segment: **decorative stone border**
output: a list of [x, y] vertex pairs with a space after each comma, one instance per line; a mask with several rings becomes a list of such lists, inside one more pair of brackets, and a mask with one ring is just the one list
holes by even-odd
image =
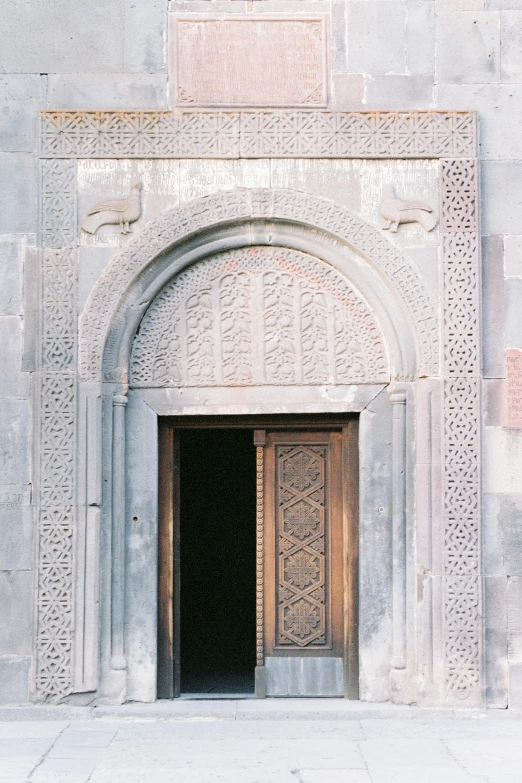
[[235, 158], [410, 158], [471, 157], [475, 154], [476, 136], [474, 112], [395, 112], [335, 113], [318, 110], [246, 110], [242, 111], [118, 112], [41, 112], [41, 158]]
[[[373, 113], [336, 114], [320, 111], [258, 111], [232, 112], [42, 112], [41, 154], [42, 160], [41, 217], [42, 271], [42, 347], [39, 358], [40, 392], [38, 479], [39, 488], [36, 698], [58, 700], [72, 690], [73, 591], [76, 440], [76, 278], [75, 249], [77, 244], [75, 162], [66, 158], [202, 158], [277, 157], [446, 158], [441, 161], [441, 226], [443, 253], [443, 334], [444, 416], [443, 473], [444, 499], [444, 632], [446, 701], [480, 705], [483, 700], [482, 616], [480, 574], [480, 406], [478, 185], [474, 113], [451, 112]], [[154, 239], [148, 232], [150, 253], [154, 253]]]

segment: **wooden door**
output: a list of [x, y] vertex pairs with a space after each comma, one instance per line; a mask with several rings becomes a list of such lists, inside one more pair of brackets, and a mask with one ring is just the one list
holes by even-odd
[[357, 697], [356, 587], [357, 549], [356, 520], [357, 487], [356, 464], [356, 447], [353, 428], [347, 427], [339, 431], [256, 431], [258, 478], [258, 590], [256, 695], [261, 696], [340, 696]]
[[[285, 429], [274, 416], [275, 429], [254, 429], [256, 456], [256, 556], [257, 560], [256, 633], [256, 696], [337, 696], [358, 698], [358, 528], [358, 422], [356, 417], [349, 418], [334, 429], [304, 429], [297, 420], [293, 429]], [[175, 698], [180, 693], [179, 580], [179, 499], [180, 477], [178, 424], [173, 420], [159, 419], [158, 631], [158, 698]], [[252, 418], [234, 424], [253, 429]], [[213, 426], [207, 419], [191, 426]], [[181, 426], [190, 427], [191, 423], [186, 419]]]

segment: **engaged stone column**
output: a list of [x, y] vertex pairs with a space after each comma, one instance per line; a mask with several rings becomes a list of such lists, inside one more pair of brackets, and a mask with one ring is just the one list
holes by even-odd
[[111, 669], [122, 670], [126, 669], [124, 642], [125, 565], [125, 461], [126, 457], [125, 428], [125, 411], [128, 399], [125, 395], [117, 394], [113, 398], [113, 431], [112, 454], [113, 467], [112, 506], [112, 534], [111, 539], [112, 551], [111, 590]]
[[406, 669], [406, 663], [406, 392], [404, 388], [398, 387], [392, 387], [390, 397], [392, 409], [392, 483], [393, 499], [392, 503], [393, 589], [392, 601], [393, 609], [393, 647], [392, 668], [397, 669]]

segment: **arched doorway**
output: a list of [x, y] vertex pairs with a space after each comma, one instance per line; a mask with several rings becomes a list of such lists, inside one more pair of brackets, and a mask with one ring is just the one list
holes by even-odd
[[[405, 522], [413, 507], [405, 501], [404, 484], [412, 474], [410, 443], [406, 449], [407, 401], [414, 402], [409, 387], [420, 366], [436, 373], [438, 324], [410, 262], [368, 226], [348, 212], [344, 224], [337, 209], [317, 217], [321, 200], [310, 197], [302, 210], [299, 194], [288, 193], [289, 206], [278, 192], [268, 191], [269, 211], [282, 217], [253, 218], [266, 194], [243, 191], [205, 199], [191, 206], [194, 223], [178, 228], [184, 217], [177, 214], [175, 232], [166, 216], [134, 240], [96, 287], [82, 316], [81, 367], [87, 412], [101, 392], [103, 406], [102, 457], [105, 497], [102, 513], [99, 573], [86, 573], [85, 584], [100, 578], [101, 696], [112, 702], [128, 699], [147, 701], [156, 699], [157, 665], [157, 540], [158, 420], [164, 416], [239, 416], [360, 414], [360, 497], [361, 553], [360, 650], [362, 697], [372, 698], [388, 685], [390, 666], [404, 672], [412, 658], [414, 639], [407, 635], [407, 615], [412, 612], [413, 593], [407, 597], [408, 564], [413, 556]], [[259, 354], [268, 343], [255, 332], [249, 347], [258, 360], [250, 366], [233, 354], [231, 360], [215, 362], [217, 349], [228, 345], [220, 338], [227, 318], [216, 303], [222, 280], [234, 272], [241, 282], [254, 273], [253, 298], [235, 310], [259, 320], [266, 335], [269, 307], [259, 306], [259, 279], [275, 270], [281, 279], [288, 277], [294, 332], [285, 338], [296, 359], [272, 364]], [[206, 360], [193, 361], [189, 338], [179, 340], [164, 327], [180, 309], [193, 319]], [[214, 270], [224, 262], [219, 283], [201, 297], [201, 287], [190, 288], [203, 269]], [[242, 256], [269, 258], [270, 265], [242, 266], [234, 255], [240, 248]], [[208, 320], [206, 297], [213, 298], [217, 326], [200, 329]], [[311, 341], [303, 338], [307, 307], [312, 313]], [[286, 322], [278, 316], [275, 321], [276, 344]], [[325, 340], [319, 334], [320, 312], [326, 313]], [[358, 349], [347, 350], [343, 335], [352, 335]], [[235, 316], [230, 321], [233, 334], [239, 322]], [[148, 333], [148, 349], [139, 351]], [[228, 344], [242, 345], [236, 335]], [[217, 374], [208, 375], [213, 360]], [[219, 218], [211, 199], [219, 203]]]

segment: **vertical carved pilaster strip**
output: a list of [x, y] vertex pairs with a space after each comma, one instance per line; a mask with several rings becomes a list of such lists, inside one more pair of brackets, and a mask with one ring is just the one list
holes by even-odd
[[255, 691], [257, 698], [264, 698], [266, 694], [266, 680], [264, 662], [264, 449], [266, 438], [266, 430], [254, 430], [254, 444], [256, 448], [256, 656]]
[[443, 409], [444, 423], [443, 460], [444, 522], [443, 547], [445, 679], [447, 700], [477, 704], [483, 703], [483, 689], [480, 524], [480, 340], [479, 305], [480, 277], [478, 187], [477, 161], [473, 159], [441, 160], [441, 223], [443, 254], [444, 307], [444, 388]]
[[392, 386], [391, 390], [390, 399], [392, 406], [392, 460], [393, 482], [392, 517], [393, 529], [392, 533], [393, 541], [393, 586], [392, 590], [393, 618], [393, 635], [392, 644], [393, 650], [392, 665], [394, 669], [404, 670], [406, 666], [407, 649], [406, 638], [406, 393], [404, 388]]
[[126, 505], [125, 484], [126, 437], [125, 428], [125, 417], [128, 398], [121, 394], [115, 394], [113, 398], [112, 485], [111, 592], [111, 668], [117, 670], [125, 670], [126, 666], [124, 632], [125, 570]]
[[73, 604], [73, 581], [76, 490], [75, 486], [76, 412], [76, 249], [76, 172], [74, 160], [42, 161], [40, 186], [42, 263], [41, 268], [41, 317], [40, 324], [41, 348], [38, 361], [39, 379], [37, 438], [38, 447], [37, 470], [37, 494], [38, 515], [37, 536], [35, 697], [40, 700], [58, 700], [69, 693], [72, 687]]

